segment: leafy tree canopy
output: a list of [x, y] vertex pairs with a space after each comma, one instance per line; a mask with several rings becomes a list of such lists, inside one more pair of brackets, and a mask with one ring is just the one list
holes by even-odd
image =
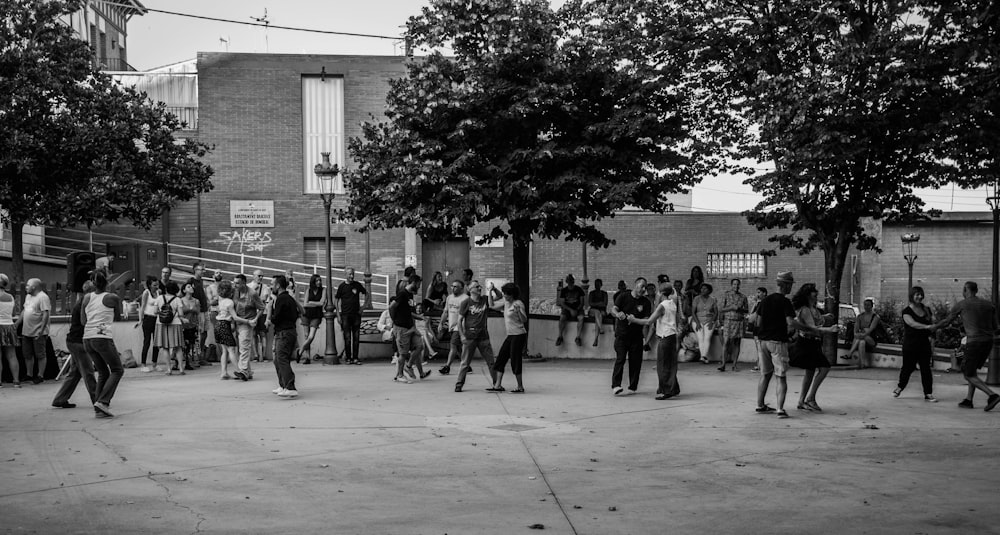
[[[427, 238], [462, 234], [478, 222], [497, 222], [488, 237], [514, 236], [515, 249], [535, 236], [580, 240], [595, 246], [608, 246], [613, 242], [593, 225], [628, 205], [654, 211], [665, 210], [664, 195], [694, 184], [706, 170], [719, 164], [694, 127], [691, 100], [682, 86], [683, 56], [660, 53], [659, 61], [649, 62], [650, 54], [661, 51], [648, 37], [667, 21], [649, 19], [647, 11], [654, 2], [570, 1], [554, 11], [546, 0], [487, 0], [474, 2], [437, 0], [408, 22], [407, 35], [414, 45], [434, 51], [407, 64], [407, 76], [393, 82], [387, 99], [387, 121], [363, 125], [363, 137], [348, 143], [357, 167], [350, 174], [352, 214], [375, 228], [410, 226]], [[437, 49], [450, 46], [454, 55], [446, 56]]]
[[81, 1], [11, 0], [0, 15], [0, 205], [14, 229], [15, 278], [23, 277], [23, 265], [18, 274], [20, 230], [25, 224], [58, 226], [89, 225], [125, 219], [148, 229], [165, 209], [211, 189], [211, 168], [199, 161], [209, 148], [191, 140], [178, 141], [172, 134], [182, 126], [176, 117], [132, 88], [122, 87], [91, 66], [91, 50], [59, 18], [79, 9]]

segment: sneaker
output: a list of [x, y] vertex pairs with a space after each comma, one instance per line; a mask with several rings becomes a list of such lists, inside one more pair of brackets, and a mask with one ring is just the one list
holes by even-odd
[[220, 376], [220, 380], [230, 380], [231, 378], [232, 377], [227, 374], [226, 375], [222, 375]]
[[285, 390], [281, 387], [279, 387], [272, 390], [272, 393], [278, 395]]
[[784, 410], [780, 410], [778, 411], [777, 412], [777, 417], [780, 419], [785, 419], [789, 418], [789, 417], [788, 413]]
[[412, 384], [412, 380], [409, 378], [405, 376], [398, 376], [393, 378], [393, 381], [398, 383], [405, 384]]
[[463, 390], [463, 386], [458, 384], [456, 384], [454, 391], [457, 392], [462, 392]]
[[756, 408], [755, 411], [757, 413], [770, 413], [775, 411], [775, 409], [765, 404], [765, 405]]
[[450, 372], [450, 366], [443, 366], [443, 367], [439, 369], [439, 373], [442, 375], [448, 375]]
[[629, 396], [637, 394], [637, 390], [629, 389], [622, 395]]
[[95, 410], [109, 417], [113, 417], [114, 416], [107, 404], [100, 402], [95, 402], [94, 405]]
[[893, 396], [894, 398], [898, 398], [900, 395], [902, 391], [903, 390], [897, 387], [893, 391]]
[[925, 395], [924, 396], [924, 400], [927, 402], [935, 403], [938, 401], [933, 395], [927, 394]]
[[612, 390], [612, 394], [616, 396], [620, 396], [623, 392], [623, 388], [619, 386], [617, 387], [613, 387]]
[[19, 389], [21, 388], [21, 383], [19, 382], [17, 382], [13, 384], [14, 388]]
[[966, 408], [970, 409], [974, 408], [972, 400], [968, 399], [965, 399], [957, 404], [961, 408]]
[[150, 367], [146, 366], [142, 366], [140, 370], [143, 373], [149, 373], [152, 371]]
[[356, 359], [350, 364], [357, 365], [361, 365], [363, 364], [361, 360]]
[[391, 363], [392, 365], [396, 365], [398, 363], [399, 357], [398, 355], [394, 354], [392, 358]]
[[286, 389], [277, 395], [280, 397], [287, 399], [294, 398], [298, 396], [298, 391], [291, 389]]
[[235, 371], [233, 374], [234, 378], [245, 381], [247, 379], [246, 378], [243, 372], [239, 371]]
[[45, 381], [40, 377], [36, 377], [32, 378], [32, 383], [36, 385], [39, 384], [43, 383]]
[[421, 372], [420, 378], [421, 380], [425, 379], [432, 374], [431, 370], [425, 370], [422, 374]]
[[95, 411], [95, 418], [102, 419], [114, 418], [112, 416], [98, 411]]
[[991, 411], [1000, 401], [1000, 394], [994, 394], [989, 397], [987, 403], [983, 411]]

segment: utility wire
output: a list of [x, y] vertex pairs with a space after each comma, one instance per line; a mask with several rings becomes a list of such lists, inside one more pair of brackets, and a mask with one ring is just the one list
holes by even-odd
[[[268, 23], [246, 22], [184, 13], [148, 8], [145, 7], [146, 11], [191, 18], [242, 25], [261, 27], [284, 30], [336, 35], [382, 39], [397, 41], [401, 40], [402, 36], [390, 36], [323, 30], [273, 25]], [[109, 5], [134, 8], [134, 5], [123, 4], [107, 1], [105, 3]]]

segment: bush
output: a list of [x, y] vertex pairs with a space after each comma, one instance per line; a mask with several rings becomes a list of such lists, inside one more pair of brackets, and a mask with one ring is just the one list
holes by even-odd
[[[886, 328], [889, 338], [888, 343], [901, 344], [903, 332], [903, 323], [901, 313], [906, 304], [898, 301], [894, 298], [885, 298], [876, 306], [875, 311], [880, 317]], [[953, 349], [959, 347], [962, 335], [961, 328], [963, 323], [957, 317], [951, 324], [937, 331], [934, 346], [940, 349]], [[932, 320], [937, 321], [947, 316], [950, 306], [948, 302], [937, 299], [932, 299], [925, 305], [930, 309]]]
[[884, 325], [889, 338], [886, 343], [901, 344], [903, 330], [901, 312], [903, 308], [895, 298], [887, 298], [880, 301], [875, 307], [874, 312], [880, 317], [881, 321]]

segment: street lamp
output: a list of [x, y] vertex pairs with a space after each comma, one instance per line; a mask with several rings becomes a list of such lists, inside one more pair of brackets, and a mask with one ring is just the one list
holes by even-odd
[[903, 253], [908, 266], [908, 293], [913, 285], [913, 267], [915, 260], [919, 257], [917, 256], [918, 248], [918, 243], [920, 239], [920, 235], [915, 233], [906, 233], [901, 236], [901, 238]]
[[371, 269], [371, 259], [370, 236], [371, 228], [367, 223], [364, 231], [366, 240], [365, 245], [365, 270], [364, 274], [365, 294], [365, 300], [363, 306], [363, 310], [373, 310], [371, 292], [371, 286], [373, 275]]
[[335, 195], [334, 180], [340, 171], [338, 165], [330, 163], [330, 152], [321, 152], [322, 162], [314, 167], [314, 172], [319, 179], [320, 187], [320, 195], [323, 202], [325, 212], [326, 240], [327, 277], [326, 286], [326, 303], [324, 314], [326, 329], [326, 346], [324, 356], [325, 364], [339, 365], [340, 361], [336, 347], [335, 324], [335, 309], [333, 303], [332, 279], [331, 220], [331, 207]]
[[[992, 263], [992, 293], [991, 298], [996, 312], [996, 308], [1000, 303], [1000, 265], [998, 255], [1000, 251], [1000, 175], [997, 175], [992, 183], [987, 188], [988, 195], [986, 199], [987, 204], [991, 207], [993, 222]], [[993, 350], [989, 359], [987, 381], [988, 385], [1000, 385], [1000, 349], [997, 345], [998, 341], [995, 336]]]

